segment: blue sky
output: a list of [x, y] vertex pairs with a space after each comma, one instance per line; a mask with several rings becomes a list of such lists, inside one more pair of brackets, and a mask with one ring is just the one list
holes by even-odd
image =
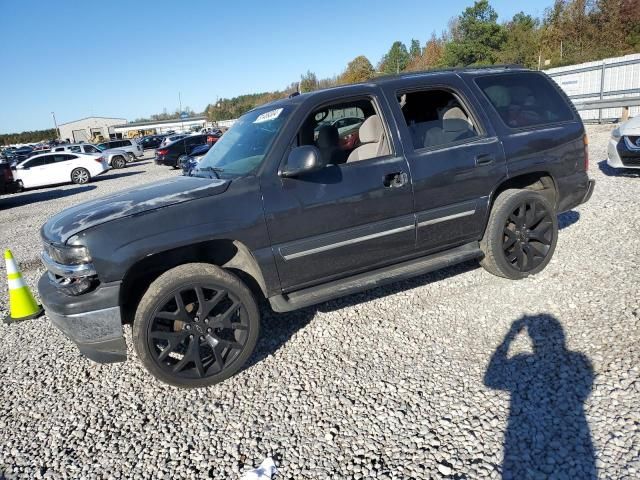
[[[448, 20], [472, 4], [473, 0], [423, 1], [414, 0], [290, 1], [236, 0], [227, 2], [187, 1], [126, 1], [90, 2], [75, 0], [0, 0], [0, 133], [52, 128], [51, 112], [55, 111], [59, 123], [93, 115], [134, 118], [177, 109], [180, 91], [183, 105], [199, 111], [217, 98], [284, 88], [309, 69], [321, 77], [337, 75], [354, 56], [365, 54], [375, 65], [396, 39], [409, 43], [413, 37], [424, 43], [433, 31], [440, 32], [446, 28]], [[540, 16], [553, 0], [530, 0], [525, 3], [508, 0], [491, 0], [503, 21], [521, 9]]]

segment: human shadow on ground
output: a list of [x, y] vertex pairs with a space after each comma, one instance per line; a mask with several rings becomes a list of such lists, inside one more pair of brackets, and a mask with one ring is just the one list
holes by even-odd
[[298, 310], [285, 313], [278, 313], [272, 311], [267, 301], [263, 301], [260, 306], [261, 316], [261, 332], [256, 349], [244, 368], [249, 368], [275, 353], [284, 345], [301, 329], [311, 322], [319, 311], [324, 313], [338, 310], [378, 299], [404, 291], [423, 286], [478, 268], [478, 262], [472, 260], [429, 273], [381, 286]]
[[[485, 385], [491, 388], [510, 392], [511, 396], [508, 423], [504, 438], [504, 457], [501, 477], [505, 480], [520, 480], [544, 478], [565, 479], [596, 479], [595, 455], [589, 427], [584, 410], [584, 402], [591, 392], [594, 375], [591, 363], [584, 354], [567, 350], [563, 328], [555, 317], [545, 314], [525, 316], [515, 321], [504, 339], [491, 358], [484, 379]], [[530, 337], [534, 353], [521, 353], [509, 358], [508, 353], [511, 344], [518, 335], [525, 332]]]
[[564, 229], [576, 223], [580, 218], [580, 212], [573, 210], [558, 214], [558, 226], [560, 230]]
[[63, 198], [92, 190], [98, 188], [94, 185], [87, 185], [65, 189], [60, 188], [43, 190], [30, 190], [23, 193], [10, 195], [2, 198], [0, 201], [0, 210], [15, 207], [27, 205], [38, 202], [53, 200]]
[[636, 178], [640, 178], [640, 169], [622, 168], [618, 169], [610, 167], [605, 159], [597, 163], [601, 172], [607, 176], [619, 177]]

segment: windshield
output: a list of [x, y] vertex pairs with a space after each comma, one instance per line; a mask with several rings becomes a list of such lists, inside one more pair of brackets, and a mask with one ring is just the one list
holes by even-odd
[[252, 171], [261, 164], [273, 141], [290, 113], [290, 107], [267, 108], [269, 107], [250, 112], [239, 118], [236, 122], [211, 148], [207, 154], [203, 157], [196, 170], [192, 171], [194, 175], [205, 174], [212, 172], [235, 175], [245, 175]]

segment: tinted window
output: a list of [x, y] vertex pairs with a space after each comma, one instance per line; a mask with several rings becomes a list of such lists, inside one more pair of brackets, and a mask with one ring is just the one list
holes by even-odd
[[411, 136], [414, 149], [430, 148], [472, 139], [478, 136], [478, 130], [472, 117], [457, 96], [451, 92], [444, 90], [431, 89], [422, 91], [415, 91], [398, 95], [398, 100], [408, 129]]
[[98, 153], [100, 152], [97, 148], [92, 145], [86, 145], [83, 147], [85, 153]]
[[206, 143], [206, 137], [204, 136], [190, 136], [192, 137], [187, 137], [185, 140], [185, 145], [197, 145]]
[[24, 162], [24, 167], [27, 168], [35, 167], [44, 165], [45, 163], [45, 157], [38, 157], [40, 158], [35, 158]]
[[55, 163], [63, 162], [69, 160], [71, 160], [77, 158], [77, 156], [68, 154], [58, 154], [60, 155], [56, 155], [52, 156]]
[[81, 147], [76, 145], [75, 146], [71, 146], [69, 147], [69, 151], [76, 153], [80, 153], [81, 151]]
[[540, 74], [532, 73], [518, 73], [487, 76], [478, 78], [476, 82], [498, 113], [506, 125], [512, 128], [519, 128], [564, 121], [572, 120], [574, 116], [566, 101], [546, 77]]

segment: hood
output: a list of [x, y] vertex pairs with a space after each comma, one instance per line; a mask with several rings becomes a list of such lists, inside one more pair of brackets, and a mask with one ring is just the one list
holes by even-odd
[[146, 185], [88, 202], [65, 210], [52, 217], [42, 228], [42, 234], [47, 241], [58, 243], [64, 243], [72, 236], [86, 229], [114, 220], [156, 209], [196, 199], [223, 193], [231, 182], [226, 180], [181, 176], [168, 181], [162, 181]]
[[637, 117], [632, 118], [621, 125], [620, 124], [619, 130], [621, 134], [627, 136], [631, 135], [632, 136], [640, 136], [640, 116], [635, 116]]

